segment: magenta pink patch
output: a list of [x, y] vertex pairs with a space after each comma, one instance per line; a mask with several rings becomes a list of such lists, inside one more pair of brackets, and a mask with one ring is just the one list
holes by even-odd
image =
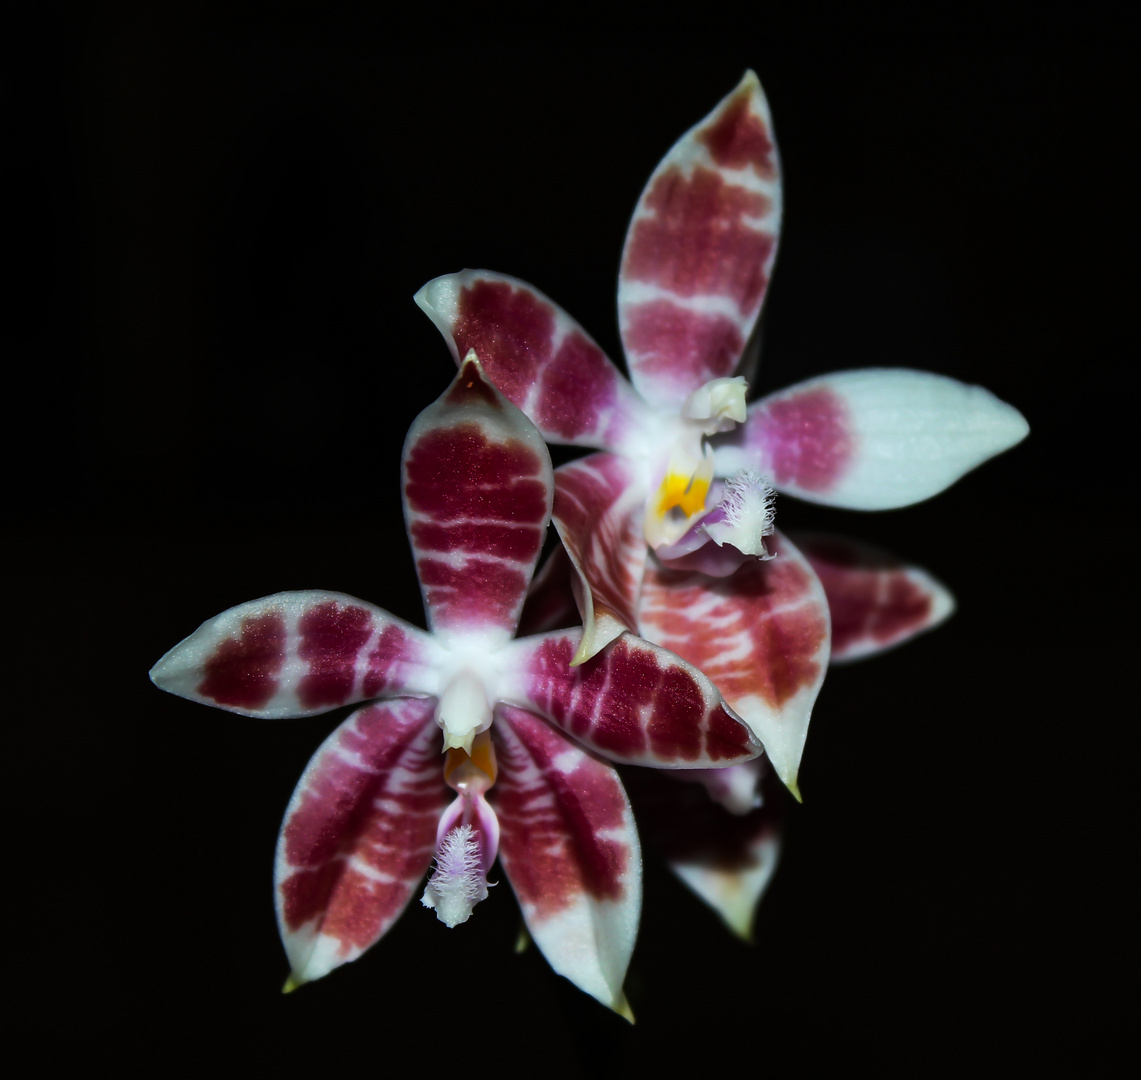
[[[615, 771], [581, 752], [537, 718], [524, 711], [508, 707], [500, 710], [500, 722], [493, 729], [499, 750], [500, 779], [490, 793], [501, 827], [500, 853], [516, 893], [523, 902], [534, 906], [536, 916], [547, 917], [569, 906], [582, 892], [597, 900], [619, 900], [624, 894], [623, 877], [629, 866], [629, 843], [612, 835], [623, 834], [627, 802]], [[569, 754], [575, 762], [568, 772], [555, 765]]]
[[682, 297], [721, 296], [734, 300], [743, 315], [755, 314], [767, 284], [766, 268], [776, 243], [773, 234], [757, 231], [742, 219], [761, 217], [768, 209], [768, 202], [763, 195], [726, 183], [716, 171], [697, 167], [688, 178], [675, 166], [662, 172], [645, 198], [645, 206], [655, 214], [633, 222], [623, 270], [625, 279], [655, 284]]
[[849, 466], [854, 452], [854, 439], [843, 400], [827, 387], [820, 387], [765, 402], [747, 425], [757, 433], [748, 432], [746, 437], [760, 444], [766, 470], [776, 485], [794, 485], [806, 491], [826, 492], [836, 484]]
[[252, 710], [263, 708], [273, 696], [278, 686], [277, 676], [284, 662], [287, 636], [284, 618], [276, 611], [243, 620], [239, 638], [230, 638], [220, 643], [204, 665], [205, 676], [197, 692], [219, 705]]
[[751, 166], [758, 175], [768, 180], [775, 176], [774, 146], [763, 121], [750, 111], [750, 90], [744, 89], [727, 104], [712, 125], [697, 134], [698, 140], [705, 144], [714, 162], [722, 168], [739, 169]]
[[366, 609], [350, 606], [341, 608], [335, 601], [315, 605], [301, 616], [298, 627], [301, 639], [298, 651], [300, 657], [308, 663], [308, 672], [300, 681], [297, 692], [301, 705], [307, 709], [344, 704], [350, 697], [353, 690], [357, 655], [371, 637], [372, 616]]
[[630, 352], [637, 355], [639, 372], [659, 376], [659, 381], [676, 384], [679, 393], [686, 394], [712, 379], [731, 375], [744, 349], [744, 343], [737, 325], [723, 315], [703, 314], [679, 307], [665, 299], [628, 307], [625, 341]]

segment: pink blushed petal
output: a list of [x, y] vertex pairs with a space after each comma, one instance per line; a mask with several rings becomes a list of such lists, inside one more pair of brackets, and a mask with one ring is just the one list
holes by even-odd
[[647, 566], [639, 610], [639, 628], [643, 635], [688, 660], [715, 684], [727, 703], [752, 727], [784, 783], [795, 793], [797, 773], [813, 705], [823, 680], [829, 656], [829, 613], [824, 591], [812, 568], [791, 542], [778, 531], [771, 538], [772, 560], [747, 563], [729, 578], [711, 579], [699, 574], [668, 571], [652, 563]]
[[414, 298], [444, 336], [458, 364], [470, 349], [476, 352], [488, 376], [502, 392], [530, 418], [549, 442], [618, 449], [644, 423], [645, 407], [623, 375], [573, 319], [538, 290], [517, 279], [487, 271], [467, 270], [432, 280]]
[[151, 670], [151, 678], [161, 689], [186, 698], [246, 715], [273, 718], [313, 715], [344, 705], [377, 697], [435, 693], [439, 647], [427, 634], [368, 603], [340, 593], [311, 590], [279, 593], [232, 608], [210, 620], [168, 652]]
[[598, 453], [560, 467], [555, 474], [554, 521], [570, 559], [580, 578], [581, 591], [583, 638], [574, 662], [578, 663], [594, 655], [625, 630], [636, 627], [636, 604], [647, 554], [644, 530], [646, 491], [641, 468], [629, 460], [607, 453]]
[[758, 318], [775, 257], [781, 214], [779, 169], [768, 106], [756, 76], [750, 71], [707, 118], [682, 137], [657, 167], [641, 197], [630, 226], [623, 255], [618, 294], [620, 327], [634, 385], [654, 405], [675, 405], [710, 379], [731, 375], [738, 364]]
[[778, 490], [812, 501], [854, 509], [886, 509], [909, 505], [939, 493], [974, 467], [1020, 442], [1030, 429], [1019, 412], [984, 389], [931, 373], [902, 369], [868, 369], [823, 376], [768, 396], [750, 407], [748, 420], [741, 430], [716, 440], [716, 468], [720, 475], [747, 466], [766, 474]]
[[538, 430], [485, 377], [477, 360], [467, 359], [448, 391], [416, 419], [406, 439], [403, 458], [405, 518], [431, 627], [446, 640], [450, 635], [483, 633], [489, 642], [509, 640], [516, 628], [525, 595], [541, 550], [551, 507], [553, 484], [550, 458]]
[[924, 570], [869, 545], [834, 536], [797, 533], [796, 544], [814, 568], [828, 598], [832, 627], [832, 663], [838, 663], [877, 655], [943, 623], [955, 610], [955, 600], [948, 589]]
[[641, 900], [641, 860], [638, 838], [628, 800], [615, 770], [582, 750], [537, 717], [524, 710], [502, 704], [493, 730], [498, 749], [499, 777], [490, 795], [501, 826], [499, 859], [517, 897], [530, 934], [554, 970], [610, 1008], [624, 1012], [622, 985], [637, 932]]
[[359, 710], [334, 731], [310, 761], [286, 811], [277, 851], [275, 877], [279, 927], [296, 984], [315, 979], [360, 955], [386, 932], [407, 904], [427, 870], [436, 845], [437, 822], [452, 796], [442, 777], [439, 729], [433, 721], [433, 700], [399, 699]]
[[587, 662], [573, 668], [570, 663], [579, 645], [580, 631], [564, 631], [511, 642], [504, 654], [504, 700], [531, 709], [599, 755], [614, 762], [664, 768], [710, 768], [740, 763], [756, 756], [762, 748], [747, 725], [725, 705], [716, 687], [703, 673], [665, 649], [626, 632]]
[[729, 929], [748, 942], [752, 940], [756, 909], [777, 868], [782, 844], [783, 790], [765, 758], [735, 768], [752, 773], [760, 804], [743, 814], [734, 814], [712, 799], [700, 786], [675, 783], [686, 774], [622, 769], [641, 833], [648, 847], [660, 853], [680, 879], [724, 920]]

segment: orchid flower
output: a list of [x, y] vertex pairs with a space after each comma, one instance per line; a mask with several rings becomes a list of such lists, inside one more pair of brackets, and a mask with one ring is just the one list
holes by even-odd
[[776, 253], [781, 210], [779, 166], [768, 106], [756, 76], [750, 70], [733, 92], [669, 151], [644, 189], [627, 234], [618, 287], [619, 327], [632, 379], [630, 383], [572, 318], [530, 284], [496, 273], [470, 270], [433, 279], [415, 297], [440, 330], [457, 360], [474, 347], [497, 385], [533, 420], [548, 441], [602, 450], [556, 470], [554, 520], [576, 570], [584, 630], [575, 663], [594, 655], [629, 627], [702, 668], [761, 739], [782, 781], [794, 791], [809, 718], [829, 656], [828, 604], [809, 562], [772, 524], [773, 490], [836, 506], [874, 510], [907, 505], [935, 495], [976, 465], [1017, 443], [1029, 429], [1019, 413], [986, 390], [922, 371], [881, 369], [843, 372], [796, 385], [746, 406], [746, 382], [737, 371], [751, 367], [753, 336]]
[[[718, 769], [667, 772], [634, 768], [621, 769], [643, 842], [657, 851], [675, 875], [745, 941], [752, 941], [757, 908], [775, 873], [783, 846], [784, 795], [765, 755], [751, 761]], [[796, 543], [817, 574], [827, 596], [832, 630], [831, 663], [845, 663], [876, 656], [938, 626], [952, 614], [956, 606], [951, 592], [926, 571], [863, 543], [823, 534], [797, 533]], [[521, 624], [534, 634], [577, 621], [570, 564], [563, 548], [557, 548], [538, 574], [529, 593]]]
[[162, 690], [246, 715], [272, 718], [314, 715], [346, 704], [371, 701], [341, 724], [312, 758], [287, 809], [278, 845], [275, 876], [279, 925], [292, 970], [287, 989], [324, 975], [377, 942], [404, 908], [435, 855], [435, 868], [421, 899], [450, 927], [464, 921], [487, 892], [489, 871], [496, 856], [516, 892], [528, 930], [555, 970], [606, 1005], [627, 1015], [621, 988], [639, 918], [641, 865], [638, 841], [626, 794], [610, 761], [668, 768], [706, 768], [746, 761], [762, 748], [704, 675], [665, 650], [630, 635], [586, 666], [570, 667], [580, 630], [512, 640], [550, 515], [553, 484], [551, 461], [538, 431], [487, 380], [473, 354], [443, 397], [416, 418], [402, 454], [404, 511], [430, 625], [428, 634], [373, 605], [339, 593], [288, 591], [238, 606], [207, 622], [159, 661], [150, 676]]

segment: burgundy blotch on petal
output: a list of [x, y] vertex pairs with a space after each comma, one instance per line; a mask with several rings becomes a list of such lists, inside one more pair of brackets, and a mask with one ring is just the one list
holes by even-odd
[[768, 106], [756, 76], [750, 70], [736, 89], [705, 119], [677, 142], [653, 173], [641, 197], [628, 231], [619, 283], [620, 328], [634, 384], [653, 405], [674, 405], [710, 379], [731, 375], [738, 364], [758, 318], [775, 257], [781, 214], [779, 171]]
[[286, 812], [279, 841], [275, 870], [279, 927], [292, 970], [292, 986], [317, 978], [359, 955], [383, 935], [404, 908], [427, 871], [436, 843], [437, 823], [451, 796], [441, 769], [439, 729], [433, 721], [434, 700], [398, 699], [358, 710], [329, 737], [308, 764]]
[[955, 610], [955, 601], [949, 590], [926, 571], [874, 547], [845, 538], [819, 534], [796, 533], [796, 544], [812, 565], [827, 594], [832, 626], [832, 663], [843, 662], [876, 655], [944, 622]]
[[309, 590], [279, 593], [237, 606], [209, 620], [165, 655], [150, 672], [155, 685], [177, 695], [242, 714], [274, 718], [309, 715], [379, 696], [434, 693], [436, 677], [433, 668], [440, 649], [424, 632], [392, 616], [376, 606], [340, 593]]
[[530, 418], [549, 442], [616, 449], [632, 430], [639, 428], [645, 409], [637, 394], [611, 361], [573, 319], [538, 290], [517, 279], [487, 271], [469, 270], [435, 279], [423, 287], [414, 299], [442, 332], [457, 361], [474, 349], [489, 379]]
[[536, 428], [486, 379], [477, 360], [467, 359], [449, 390], [416, 419], [406, 440], [403, 459], [405, 516], [431, 627], [439, 634], [485, 632], [494, 640], [507, 640], [513, 634], [541, 548], [551, 508], [553, 481], [549, 455]]
[[665, 768], [710, 768], [738, 763], [756, 757], [762, 747], [749, 728], [725, 704], [711, 681], [700, 671], [668, 651], [627, 632], [581, 666], [570, 666], [581, 638], [579, 631], [563, 631], [513, 642], [508, 662], [511, 682], [505, 697], [537, 712], [596, 753], [611, 761]]
[[622, 984], [636, 934], [641, 903], [641, 865], [639, 845], [630, 806], [615, 770], [574, 745], [539, 718], [521, 709], [501, 705], [492, 731], [498, 748], [499, 777], [489, 796], [501, 824], [499, 858], [519, 902], [530, 934], [554, 969], [607, 1006], [624, 1012]]

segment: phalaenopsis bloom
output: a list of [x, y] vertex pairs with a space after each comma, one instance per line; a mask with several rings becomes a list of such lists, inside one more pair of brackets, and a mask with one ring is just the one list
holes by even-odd
[[[415, 299], [440, 329], [457, 360], [474, 347], [496, 385], [532, 419], [549, 442], [597, 448], [601, 451], [557, 469], [554, 520], [573, 565], [584, 632], [576, 663], [596, 654], [628, 628], [671, 649], [705, 672], [762, 741], [774, 769], [793, 793], [812, 708], [829, 659], [829, 600], [842, 619], [842, 654], [876, 651], [938, 621], [950, 610], [950, 597], [919, 570], [863, 558], [859, 546], [819, 542], [804, 552], [772, 526], [774, 491], [834, 506], [870, 510], [905, 506], [935, 495], [977, 465], [1021, 440], [1029, 429], [1019, 412], [984, 389], [906, 368], [847, 371], [797, 384], [746, 406], [746, 376], [755, 365], [754, 333], [774, 262], [781, 214], [780, 172], [768, 106], [756, 76], [749, 71], [735, 90], [675, 145], [654, 171], [635, 209], [623, 252], [618, 289], [619, 328], [630, 373], [629, 382], [574, 319], [531, 285], [502, 274], [468, 270], [429, 281]], [[826, 571], [826, 590], [812, 564]]]
[[366, 700], [328, 739], [308, 765], [285, 814], [276, 859], [277, 914], [295, 985], [322, 976], [375, 943], [399, 915], [436, 859], [421, 900], [451, 927], [463, 921], [487, 894], [487, 875], [496, 857], [518, 898], [530, 934], [555, 970], [610, 1007], [625, 1012], [622, 984], [639, 918], [641, 867], [638, 841], [627, 797], [612, 763], [701, 770], [756, 758], [761, 746], [704, 674], [664, 649], [628, 634], [587, 664], [571, 667], [582, 631], [560, 631], [518, 640], [513, 638], [548, 523], [554, 489], [550, 457], [536, 428], [482, 375], [478, 360], [469, 356], [448, 391], [416, 419], [403, 450], [404, 512], [431, 630], [428, 634], [363, 601], [342, 594], [311, 591], [281, 593], [236, 607], [212, 619], [163, 657], [150, 674], [160, 688], [244, 715], [273, 718], [310, 715]]

